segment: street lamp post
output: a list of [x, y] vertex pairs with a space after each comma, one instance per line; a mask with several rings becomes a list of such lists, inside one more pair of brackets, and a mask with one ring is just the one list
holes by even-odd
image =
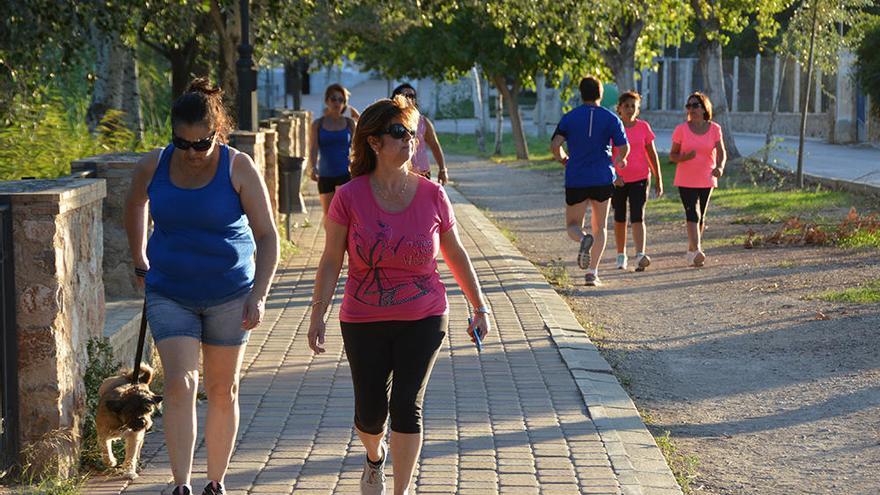
[[253, 48], [249, 42], [249, 0], [240, 0], [241, 32], [241, 43], [238, 47], [239, 57], [237, 64], [238, 88], [238, 129], [245, 131], [256, 131], [258, 122], [257, 113], [257, 72], [253, 60]]

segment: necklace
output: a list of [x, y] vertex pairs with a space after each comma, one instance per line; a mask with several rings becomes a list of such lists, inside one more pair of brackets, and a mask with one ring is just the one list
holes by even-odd
[[380, 187], [374, 180], [371, 180], [371, 184], [373, 185], [373, 189], [383, 200], [390, 201], [394, 197], [401, 198], [405, 193], [407, 189], [408, 185], [408, 179], [409, 173], [407, 172], [405, 177], [403, 186], [398, 193], [391, 192], [390, 194], [386, 193], [385, 189]]

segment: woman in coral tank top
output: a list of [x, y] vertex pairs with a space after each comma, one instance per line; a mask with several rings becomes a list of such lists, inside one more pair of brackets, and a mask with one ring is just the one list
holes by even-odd
[[712, 191], [718, 184], [718, 178], [722, 176], [726, 160], [726, 151], [724, 147], [721, 127], [712, 120], [712, 104], [707, 96], [699, 92], [689, 95], [686, 106], [688, 121], [676, 127], [673, 133], [670, 160], [677, 164], [674, 185], [678, 187], [687, 218], [688, 249], [686, 259], [689, 266], [703, 267], [706, 257], [700, 244], [705, 226], [705, 217]]

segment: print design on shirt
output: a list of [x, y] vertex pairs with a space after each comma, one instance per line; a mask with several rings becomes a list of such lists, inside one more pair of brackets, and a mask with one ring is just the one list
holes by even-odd
[[[401, 237], [392, 247], [393, 232], [391, 227], [377, 219], [377, 230], [369, 233], [357, 223], [353, 224], [354, 230], [355, 250], [358, 256], [369, 269], [362, 279], [355, 280], [356, 291], [353, 296], [359, 301], [369, 305], [383, 307], [401, 304], [415, 300], [432, 292], [430, 275], [419, 276], [412, 280], [394, 285], [385, 274], [381, 265], [382, 261], [397, 255], [401, 247], [405, 242], [405, 237]], [[401, 295], [402, 292], [409, 293], [414, 290], [415, 292], [405, 296]]]

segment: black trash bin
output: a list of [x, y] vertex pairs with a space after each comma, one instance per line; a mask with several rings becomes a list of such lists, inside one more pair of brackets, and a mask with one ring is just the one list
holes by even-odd
[[280, 179], [278, 205], [280, 213], [290, 214], [293, 213], [306, 213], [307, 211], [301, 191], [302, 174], [305, 161], [303, 157], [291, 157], [279, 156], [278, 165], [278, 176]]

